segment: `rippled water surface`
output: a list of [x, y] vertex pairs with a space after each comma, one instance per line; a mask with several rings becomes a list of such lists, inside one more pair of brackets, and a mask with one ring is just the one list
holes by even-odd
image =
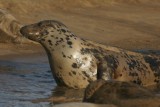
[[50, 104], [46, 102], [36, 103], [32, 103], [31, 101], [38, 98], [46, 98], [51, 95], [52, 91], [56, 85], [52, 76], [47, 59], [42, 57], [41, 56], [41, 60], [37, 59], [37, 62], [35, 58], [31, 58], [15, 59], [10, 61], [8, 60], [0, 60], [0, 107], [43, 107], [48, 107], [51, 105]]

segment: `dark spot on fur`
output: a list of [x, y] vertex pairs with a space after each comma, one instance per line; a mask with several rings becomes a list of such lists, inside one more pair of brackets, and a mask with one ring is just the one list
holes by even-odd
[[91, 64], [92, 68], [95, 68], [96, 66], [92, 64], [92, 66]]
[[87, 61], [89, 59], [86, 57], [83, 59]]
[[48, 40], [50, 46], [51, 45], [52, 46], [53, 45], [51, 40]]
[[60, 28], [59, 24], [58, 26], [57, 24], [57, 28]]
[[73, 73], [69, 72], [69, 75], [72, 76], [72, 74]]
[[55, 29], [58, 29], [54, 26], [51, 26]]
[[57, 68], [62, 69], [62, 67], [60, 66]]
[[74, 37], [77, 37], [73, 34], [70, 34]]
[[78, 86], [74, 86], [74, 88], [78, 89]]
[[84, 78], [83, 76], [83, 80], [86, 80], [85, 76]]
[[137, 76], [138, 76], [138, 73], [134, 72], [129, 72], [129, 76], [134, 76], [132, 77]]
[[62, 32], [65, 33], [66, 33], [66, 30], [65, 29], [61, 29]]
[[117, 59], [118, 58], [116, 58], [112, 55], [107, 55], [109, 56], [105, 56], [105, 60], [107, 61], [108, 68], [109, 66], [113, 72], [114, 71], [117, 69], [119, 63]]
[[100, 61], [102, 60], [102, 56], [101, 58], [102, 54], [102, 52], [100, 52], [100, 50], [92, 48], [91, 49], [87, 48], [83, 48], [81, 49], [81, 53], [82, 55], [86, 54], [90, 54], [94, 55], [95, 58]]
[[71, 72], [75, 75], [76, 75], [76, 72], [74, 71]]
[[43, 39], [42, 37], [41, 41], [45, 41], [44, 37]]
[[81, 54], [84, 54], [82, 55], [87, 54], [94, 53], [95, 54], [99, 54], [100, 53], [99, 50], [95, 49], [83, 48], [81, 50]]
[[68, 37], [66, 37], [67, 42], [69, 40], [71, 39]]
[[78, 68], [78, 65], [75, 63], [73, 63], [72, 66], [74, 68]]
[[58, 46], [59, 44], [59, 42], [57, 40], [55, 45]]
[[154, 76], [156, 77], [155, 82], [157, 82], [157, 84], [160, 80], [160, 59], [159, 59], [155, 57], [149, 56], [145, 56], [144, 58], [146, 62], [150, 65], [150, 67], [154, 72]]
[[66, 57], [66, 56], [62, 51], [62, 55], [65, 59]]
[[147, 63], [149, 63], [150, 66], [153, 71], [157, 72], [158, 75], [160, 75], [160, 60], [159, 60], [156, 58], [148, 56], [145, 56], [144, 58]]
[[154, 82], [159, 83], [160, 81], [156, 79], [155, 78]]
[[86, 42], [86, 40], [82, 38], [80, 39], [85, 42]]
[[72, 42], [71, 41], [67, 41], [68, 46], [69, 45], [72, 45]]
[[127, 61], [128, 66], [129, 64], [129, 69], [131, 70], [135, 68], [137, 65], [136, 61], [132, 59], [129, 61]]
[[126, 71], [127, 70], [125, 66], [124, 68], [122, 69]]
[[73, 58], [72, 57], [72, 55], [68, 56], [69, 59]]
[[54, 37], [54, 35], [51, 35], [51, 37]]
[[142, 82], [139, 78], [136, 80], [131, 81], [136, 84], [141, 85], [142, 83]]
[[63, 38], [60, 38], [61, 41], [63, 41]]
[[72, 38], [74, 36], [72, 35], [68, 35]]
[[48, 42], [53, 42], [50, 40], [48, 40]]
[[85, 75], [83, 76], [90, 77], [86, 72], [87, 71], [83, 71], [81, 72]]

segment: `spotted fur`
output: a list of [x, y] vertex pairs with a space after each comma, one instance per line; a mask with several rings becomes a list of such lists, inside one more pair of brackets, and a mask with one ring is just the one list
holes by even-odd
[[65, 85], [69, 87], [76, 88], [85, 88], [89, 83], [98, 79], [108, 80], [129, 81], [144, 86], [156, 84], [160, 82], [160, 57], [158, 56], [145, 55], [113, 47], [107, 46], [87, 40], [81, 39], [83, 38], [78, 37], [74, 34], [63, 24], [57, 21], [51, 20], [45, 20], [47, 21], [42, 21], [34, 24], [25, 26], [21, 28], [20, 32], [26, 37], [32, 40], [40, 43], [45, 49], [48, 55], [49, 60], [53, 75], [58, 85]]

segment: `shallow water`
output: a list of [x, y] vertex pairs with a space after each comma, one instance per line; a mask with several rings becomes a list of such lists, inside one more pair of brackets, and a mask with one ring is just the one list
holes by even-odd
[[48, 107], [51, 105], [50, 104], [46, 102], [36, 103], [32, 103], [32, 100], [39, 98], [46, 98], [51, 95], [52, 91], [56, 85], [51, 73], [47, 59], [42, 57], [43, 60], [39, 61], [34, 61], [35, 58], [30, 58], [30, 62], [28, 58], [19, 59], [15, 59], [11, 61], [5, 60], [0, 60], [0, 107], [44, 107]]

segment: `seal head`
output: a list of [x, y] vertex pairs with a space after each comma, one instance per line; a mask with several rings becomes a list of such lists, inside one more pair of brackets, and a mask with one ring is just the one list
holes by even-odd
[[63, 26], [61, 25], [66, 26], [61, 23], [57, 21], [49, 20], [44, 20], [46, 21], [41, 21], [37, 23], [25, 26], [20, 29], [21, 34], [22, 34], [27, 38], [34, 41], [40, 42], [40, 41], [43, 37], [44, 36], [48, 34], [49, 32], [48, 33], [47, 29], [54, 28], [56, 29], [59, 25]]

